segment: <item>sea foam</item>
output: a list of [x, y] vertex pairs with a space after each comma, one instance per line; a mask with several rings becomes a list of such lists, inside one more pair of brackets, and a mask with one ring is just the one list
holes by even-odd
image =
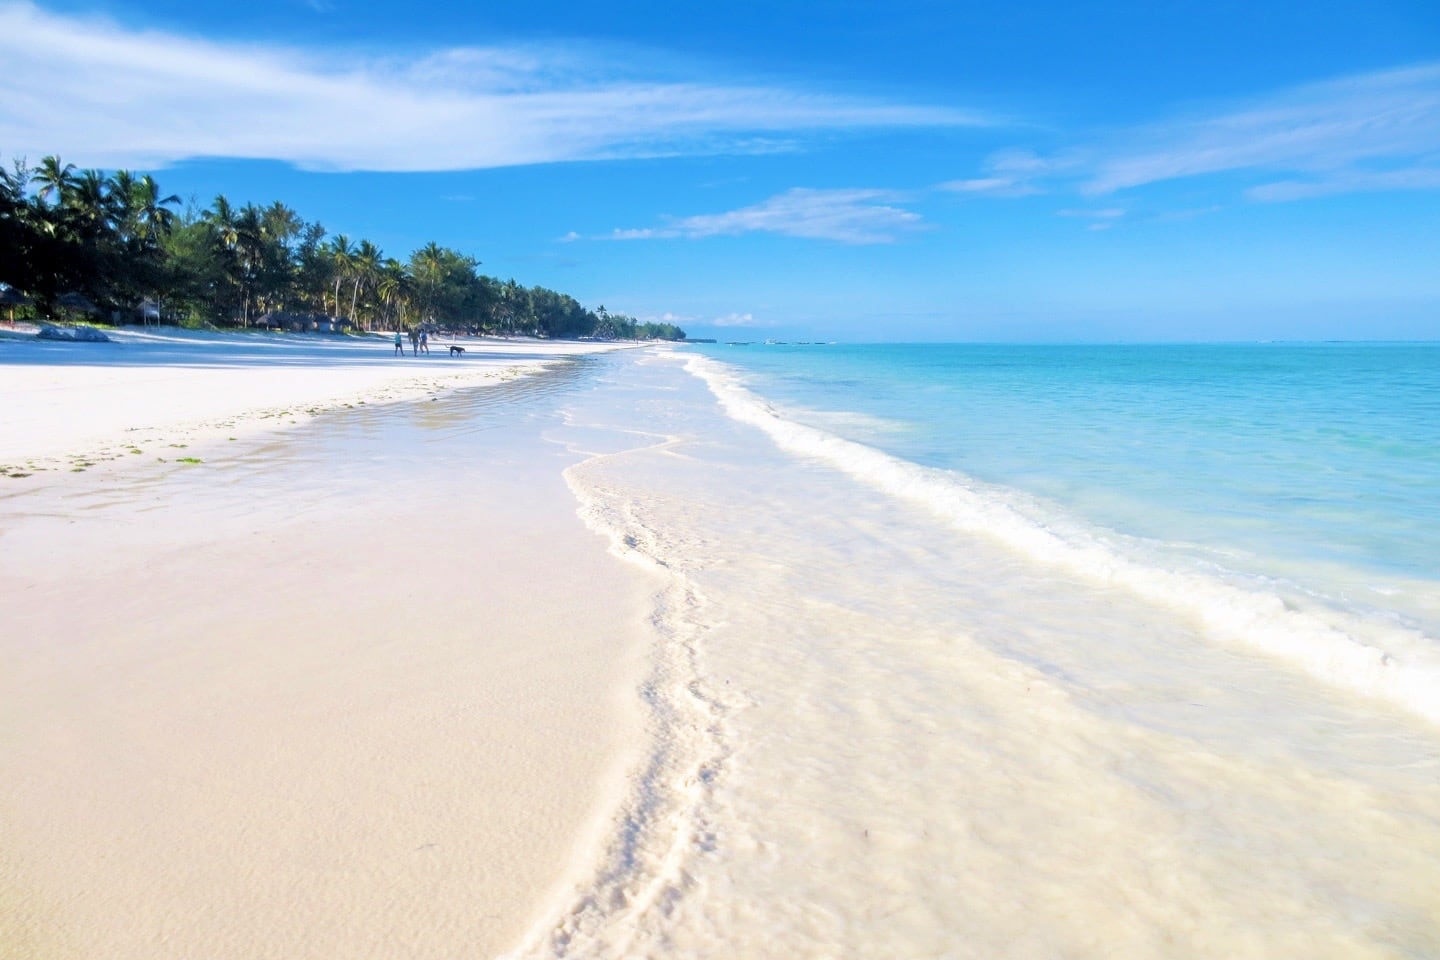
[[733, 419], [758, 427], [787, 452], [825, 462], [875, 489], [927, 509], [959, 531], [989, 537], [1032, 560], [1098, 584], [1123, 588], [1144, 600], [1169, 606], [1193, 618], [1211, 638], [1231, 644], [1242, 644], [1291, 663], [1322, 682], [1396, 705], [1440, 725], [1440, 643], [1408, 627], [1352, 617], [1339, 610], [1299, 608], [1255, 578], [1245, 579], [1222, 570], [1208, 571], [1162, 560], [1162, 550], [1130, 549], [1122, 537], [1105, 535], [1059, 517], [1029, 516], [1018, 492], [980, 482], [957, 471], [927, 467], [796, 421], [745, 386], [740, 375], [722, 362], [694, 354], [684, 356], [685, 369], [702, 380]]

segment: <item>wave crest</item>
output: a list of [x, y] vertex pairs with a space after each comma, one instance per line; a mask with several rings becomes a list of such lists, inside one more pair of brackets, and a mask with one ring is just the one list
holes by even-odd
[[1032, 560], [1101, 585], [1124, 588], [1139, 598], [1181, 611], [1200, 624], [1208, 636], [1227, 643], [1242, 644], [1288, 662], [1329, 685], [1388, 702], [1440, 725], [1440, 644], [1414, 631], [1374, 623], [1342, 623], [1343, 614], [1297, 609], [1276, 593], [1235, 583], [1220, 575], [1162, 565], [1150, 558], [1140, 559], [1096, 536], [1029, 517], [1018, 506], [1018, 495], [1007, 497], [1002, 488], [989, 488], [957, 472], [926, 467], [788, 418], [748, 388], [731, 368], [716, 360], [693, 354], [684, 358], [685, 369], [705, 382], [730, 417], [759, 428], [785, 451], [827, 463], [877, 490], [927, 509], [958, 530], [991, 538]]

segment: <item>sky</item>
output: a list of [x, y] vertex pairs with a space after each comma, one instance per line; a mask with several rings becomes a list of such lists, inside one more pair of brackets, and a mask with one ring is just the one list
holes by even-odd
[[495, 4], [441, 0], [418, 5], [356, 0], [250, 0], [242, 5], [169, 0], [0, 1], [0, 160], [56, 155], [75, 166], [153, 172], [163, 189], [206, 207], [219, 192], [235, 203], [283, 201], [331, 232], [370, 240], [400, 259], [431, 240], [479, 258], [484, 273], [568, 292], [588, 306], [681, 325], [692, 336], [747, 339], [1060, 342], [1307, 339], [1440, 339], [1440, 3], [1435, 0], [1181, 0], [728, 2], [693, 6], [640, 0]]

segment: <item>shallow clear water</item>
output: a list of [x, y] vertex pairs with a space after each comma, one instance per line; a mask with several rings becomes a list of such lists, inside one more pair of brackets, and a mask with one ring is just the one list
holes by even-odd
[[1435, 582], [1440, 567], [1440, 344], [1345, 344], [1302, 344], [1115, 346], [901, 345], [717, 348], [706, 351], [738, 372], [745, 385], [792, 417], [925, 466], [961, 471], [969, 478], [1025, 491], [1107, 529], [1154, 539], [1193, 544], [1264, 574], [1272, 568], [1343, 568], [1366, 599], [1389, 595], [1409, 581]]
[[[670, 586], [656, 599], [649, 761], [637, 772], [601, 872], [583, 879], [518, 956], [1348, 957], [1426, 956], [1440, 952], [1440, 758], [1433, 644], [1416, 604], [1351, 603], [1329, 589], [1345, 577], [1434, 588], [1422, 555], [1344, 546], [1316, 565], [1304, 540], [1329, 541], [1301, 508], [1241, 507], [1256, 489], [1284, 486], [1223, 468], [1224, 452], [1249, 449], [1270, 426], [1256, 410], [1228, 447], [1223, 417], [1187, 440], [1180, 426], [1207, 410], [1197, 391], [1157, 387], [1127, 423], [1096, 425], [1097, 436], [1069, 437], [1134, 390], [1134, 371], [1107, 358], [1076, 374], [1018, 350], [1021, 373], [957, 376], [953, 366], [914, 381], [865, 373], [873, 358], [840, 352], [809, 366], [780, 350], [743, 368], [685, 351], [615, 357], [565, 400], [566, 422], [548, 435], [584, 460], [566, 471], [585, 518], [622, 556], [665, 573]], [[1294, 478], [1324, 457], [1301, 444], [1271, 460]], [[1365, 461], [1402, 491], [1385, 459], [1433, 456], [1404, 450]], [[1186, 397], [1186, 410], [1159, 410], [1166, 389]], [[1412, 525], [1430, 507], [1411, 495]]]
[[830, 346], [715, 349], [691, 366], [714, 382], [732, 410], [798, 451], [818, 453], [867, 482], [896, 484], [972, 529], [986, 529], [1036, 556], [1129, 584], [1151, 598], [1189, 605], [1216, 628], [1306, 664], [1312, 672], [1346, 684], [1382, 688], [1440, 719], [1440, 349], [1440, 344], [1276, 344], [1219, 346]]

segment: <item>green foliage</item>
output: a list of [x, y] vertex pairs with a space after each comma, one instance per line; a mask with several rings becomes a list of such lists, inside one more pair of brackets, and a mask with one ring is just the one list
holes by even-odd
[[320, 224], [307, 222], [282, 202], [236, 207], [222, 194], [207, 208], [190, 207], [178, 214], [179, 198], [163, 195], [152, 177], [119, 170], [108, 177], [96, 170], [79, 171], [51, 155], [32, 170], [22, 160], [0, 170], [0, 283], [31, 296], [38, 316], [55, 316], [61, 295], [80, 294], [104, 315], [140, 320], [147, 305], [169, 322], [190, 326], [306, 325], [321, 317], [341, 318], [361, 329], [426, 326], [473, 333], [618, 339], [682, 339], [685, 332], [670, 324], [641, 323], [623, 315], [588, 310], [567, 294], [481, 275], [476, 258], [430, 242], [403, 262], [389, 257], [367, 239], [354, 243], [342, 233], [330, 238]]
[[626, 315], [609, 313], [602, 305], [597, 312], [596, 336], [608, 339], [649, 340], [684, 340], [686, 335], [683, 329], [673, 324], [649, 322], [640, 322]]

